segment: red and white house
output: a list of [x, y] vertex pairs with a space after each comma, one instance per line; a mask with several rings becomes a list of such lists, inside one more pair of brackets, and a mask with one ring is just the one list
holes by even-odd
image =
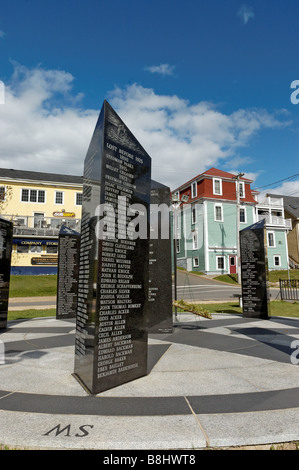
[[[198, 175], [171, 192], [181, 201], [185, 201], [176, 212], [174, 227], [177, 243], [177, 264], [189, 270], [199, 271], [210, 274], [235, 273], [237, 264], [237, 232], [265, 217], [268, 237], [268, 255], [269, 269], [288, 269], [288, 257], [286, 237], [289, 222], [284, 218], [283, 206], [275, 206], [279, 201], [273, 201], [274, 205], [268, 200], [266, 206], [259, 203], [257, 197], [259, 193], [251, 188], [252, 180], [213, 168]], [[272, 210], [276, 215], [279, 210], [279, 217], [268, 217]]]

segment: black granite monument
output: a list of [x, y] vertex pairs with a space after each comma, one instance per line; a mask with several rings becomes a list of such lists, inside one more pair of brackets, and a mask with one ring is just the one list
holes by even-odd
[[246, 228], [240, 232], [241, 273], [242, 285], [242, 292], [243, 314], [244, 317], [267, 319], [269, 315], [270, 309], [268, 286], [268, 268], [266, 244], [266, 238], [265, 221], [263, 220]]
[[149, 287], [148, 310], [148, 325], [150, 333], [173, 333], [172, 305], [172, 279], [171, 256], [171, 243], [172, 245], [170, 222], [170, 188], [153, 180], [151, 182], [151, 204], [150, 227], [151, 233], [149, 251]]
[[79, 272], [74, 375], [90, 393], [96, 394], [147, 374], [147, 343], [148, 337], [146, 317], [149, 282], [149, 214], [151, 179], [151, 158], [109, 104], [105, 100], [84, 162], [83, 195]]
[[58, 256], [57, 287], [57, 298], [56, 319], [75, 318], [77, 313], [78, 289], [79, 261], [80, 239], [80, 233], [66, 226], [62, 226], [59, 233]]
[[8, 306], [9, 296], [10, 275], [11, 265], [11, 254], [12, 250], [13, 230], [13, 223], [7, 220], [0, 217], [0, 329], [6, 329], [7, 327]]

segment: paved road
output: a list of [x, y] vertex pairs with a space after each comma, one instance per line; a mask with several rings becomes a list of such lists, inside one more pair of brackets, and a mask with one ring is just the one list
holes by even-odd
[[237, 300], [236, 296], [241, 294], [241, 288], [238, 286], [230, 286], [230, 285], [215, 281], [206, 277], [192, 274], [193, 273], [182, 272], [178, 270], [177, 275], [177, 298], [180, 299], [198, 301], [207, 301], [211, 300], [215, 301], [226, 300]]
[[[182, 272], [178, 270], [177, 275], [177, 298], [180, 299], [198, 301], [217, 301], [226, 300], [224, 301], [238, 300], [236, 296], [241, 294], [241, 287], [227, 284], [203, 276], [195, 275], [191, 273]], [[271, 299], [272, 300], [276, 299], [279, 294], [279, 289], [270, 289]]]
[[[177, 279], [177, 298], [192, 301], [238, 301], [237, 295], [241, 295], [241, 287], [227, 284], [202, 276], [195, 275], [190, 273], [182, 272], [178, 270]], [[33, 298], [20, 298], [10, 299], [9, 304], [9, 310], [21, 310], [34, 308], [39, 309], [52, 308], [56, 308], [56, 297], [42, 297]], [[270, 289], [271, 300], [280, 299], [279, 289]]]
[[56, 307], [56, 295], [55, 297], [51, 296], [53, 297], [38, 297], [16, 298], [10, 298], [9, 301], [9, 310], [13, 311], [16, 310], [39, 309], [57, 308]]

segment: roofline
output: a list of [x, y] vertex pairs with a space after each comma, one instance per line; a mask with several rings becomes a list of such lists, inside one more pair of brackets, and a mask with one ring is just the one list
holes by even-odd
[[[224, 203], [229, 203], [236, 204], [236, 200], [232, 199], [224, 199], [218, 198], [211, 196], [199, 196], [199, 197], [192, 199], [188, 200], [188, 202], [184, 203], [182, 203], [182, 205], [189, 204], [193, 204], [193, 203], [207, 200], [211, 201], [215, 201], [221, 203], [226, 202]], [[251, 201], [247, 200], [241, 200], [240, 203], [241, 206], [246, 204], [249, 205], [256, 206], [254, 205], [260, 204], [256, 201], [252, 200]]]
[[[0, 168], [0, 181], [5, 182], [3, 181], [14, 183], [12, 182], [17, 182], [27, 184], [37, 184], [49, 186], [54, 185], [77, 187], [83, 187], [83, 176], [68, 175], [48, 173], [44, 172], [37, 172], [28, 170], [17, 170], [4, 168]], [[10, 173], [6, 176], [1, 174], [1, 172]], [[78, 180], [76, 181], [72, 181], [72, 178]], [[14, 177], [13, 172], [17, 172]], [[46, 177], [51, 179], [45, 179]]]
[[5, 177], [0, 177], [0, 181], [3, 182], [9, 182], [14, 183], [16, 182], [26, 184], [31, 184], [43, 186], [54, 186], [79, 187], [83, 187], [83, 182], [81, 183], [75, 183], [60, 181], [47, 181], [35, 179], [30, 180], [30, 179], [11, 178]]
[[[172, 191], [173, 193], [188, 186], [190, 184], [196, 180], [198, 181], [205, 178], [211, 179], [216, 178], [221, 178], [219, 179], [230, 181], [234, 179], [233, 177], [228, 177], [210, 174], [208, 174], [205, 172], [202, 173], [196, 176], [182, 185], [178, 187]], [[249, 183], [253, 183], [253, 180], [252, 180], [245, 178], [240, 178], [240, 181], [243, 181]], [[211, 170], [207, 170], [205, 171], [209, 171]], [[236, 176], [238, 175], [233, 175]]]

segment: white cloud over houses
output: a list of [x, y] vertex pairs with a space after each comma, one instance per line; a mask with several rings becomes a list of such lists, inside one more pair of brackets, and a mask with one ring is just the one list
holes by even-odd
[[287, 181], [273, 188], [270, 187], [268, 188], [261, 189], [260, 195], [259, 196], [259, 200], [263, 200], [267, 193], [268, 194], [281, 195], [299, 198], [299, 179], [298, 177], [292, 181]]
[[[152, 178], [174, 189], [196, 175], [213, 166], [229, 171], [244, 171], [244, 167], [252, 160], [248, 153], [248, 146], [254, 136], [266, 129], [280, 129], [287, 121], [279, 120], [265, 110], [257, 109], [241, 109], [227, 115], [212, 103], [202, 101], [194, 104], [176, 95], [159, 95], [152, 89], [134, 84], [123, 88], [116, 88], [107, 95], [107, 99], [152, 158]], [[75, 95], [73, 89], [74, 77], [67, 72], [56, 70], [45, 70], [39, 67], [31, 69], [15, 64], [15, 71], [9, 83], [5, 84], [5, 105], [0, 105], [0, 167], [22, 169], [79, 175], [83, 174], [83, 163], [100, 110], [83, 108], [81, 99], [82, 95]], [[253, 170], [256, 174], [260, 169], [258, 162]]]

